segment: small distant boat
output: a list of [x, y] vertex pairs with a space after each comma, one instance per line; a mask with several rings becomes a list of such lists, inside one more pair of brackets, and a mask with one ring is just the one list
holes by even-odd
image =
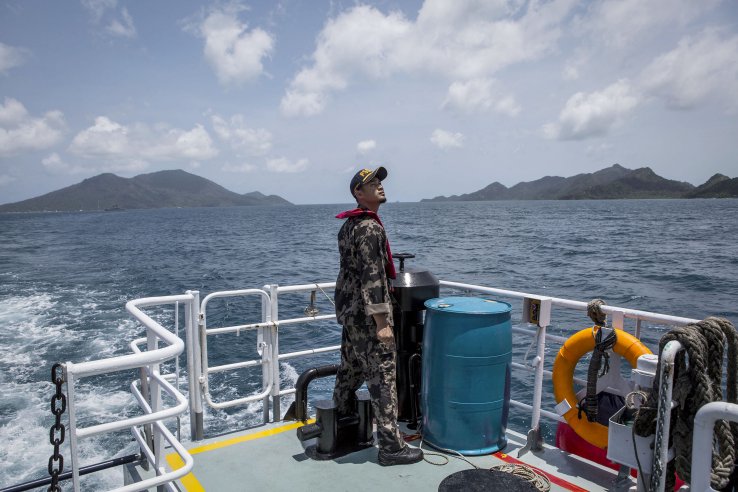
[[116, 204], [111, 207], [106, 208], [103, 210], [108, 212], [112, 211], [121, 211], [126, 210], [122, 208], [118, 205]]

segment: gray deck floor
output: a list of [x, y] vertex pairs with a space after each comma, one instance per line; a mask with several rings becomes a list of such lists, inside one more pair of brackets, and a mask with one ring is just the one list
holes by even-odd
[[[436, 465], [425, 461], [411, 465], [383, 467], [377, 463], [377, 448], [369, 448], [334, 460], [318, 461], [308, 458], [295, 433], [296, 424], [280, 422], [191, 444], [188, 447], [195, 460], [193, 472], [178, 483], [180, 490], [189, 492], [270, 491], [294, 490], [307, 491], [435, 491], [443, 479], [454, 472], [472, 468], [468, 462], [438, 452], [423, 444], [427, 460], [436, 463], [445, 463], [444, 455], [449, 457], [445, 465]], [[522, 462], [546, 473], [552, 481], [551, 490], [597, 491], [628, 489], [615, 487], [616, 472], [550, 446], [538, 453], [529, 452], [517, 459], [517, 453], [524, 443], [524, 436], [508, 431], [508, 444], [502, 456], [492, 455], [466, 458], [478, 467], [487, 468], [507, 461]], [[168, 456], [169, 465], [178, 468], [178, 458], [176, 454]], [[419, 445], [418, 440], [410, 444]]]

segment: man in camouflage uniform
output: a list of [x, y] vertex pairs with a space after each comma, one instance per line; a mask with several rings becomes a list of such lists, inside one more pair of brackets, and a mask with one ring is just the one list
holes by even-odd
[[341, 416], [353, 411], [356, 390], [366, 381], [376, 422], [379, 445], [378, 462], [384, 466], [419, 462], [423, 456], [422, 450], [406, 445], [401, 436], [397, 422], [396, 357], [389, 278], [394, 278], [394, 268], [384, 228], [377, 214], [379, 207], [386, 199], [381, 182], [388, 175], [384, 167], [375, 170], [363, 169], [354, 176], [350, 184], [351, 192], [359, 206], [336, 217], [346, 219], [337, 237], [341, 262], [335, 293], [337, 321], [342, 325], [341, 364], [337, 375], [333, 397]]

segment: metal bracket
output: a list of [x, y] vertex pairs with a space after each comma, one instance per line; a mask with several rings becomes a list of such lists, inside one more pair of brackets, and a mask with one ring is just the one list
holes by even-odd
[[535, 428], [528, 431], [527, 437], [527, 441], [524, 447], [519, 450], [517, 457], [519, 458], [529, 451], [539, 451], [543, 450], [543, 440], [540, 432], [540, 428]]

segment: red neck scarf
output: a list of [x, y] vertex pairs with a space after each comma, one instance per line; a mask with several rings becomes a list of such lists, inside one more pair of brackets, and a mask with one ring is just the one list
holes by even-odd
[[[380, 225], [384, 230], [384, 227], [377, 213], [366, 209], [357, 208], [351, 210], [345, 211], [338, 214], [335, 218], [344, 219], [352, 217], [357, 217], [365, 215], [373, 219], [380, 224]], [[396, 279], [396, 272], [390, 247], [389, 241], [386, 239], [386, 251], [388, 259], [388, 262], [385, 266], [385, 271], [388, 277], [392, 279]]]

